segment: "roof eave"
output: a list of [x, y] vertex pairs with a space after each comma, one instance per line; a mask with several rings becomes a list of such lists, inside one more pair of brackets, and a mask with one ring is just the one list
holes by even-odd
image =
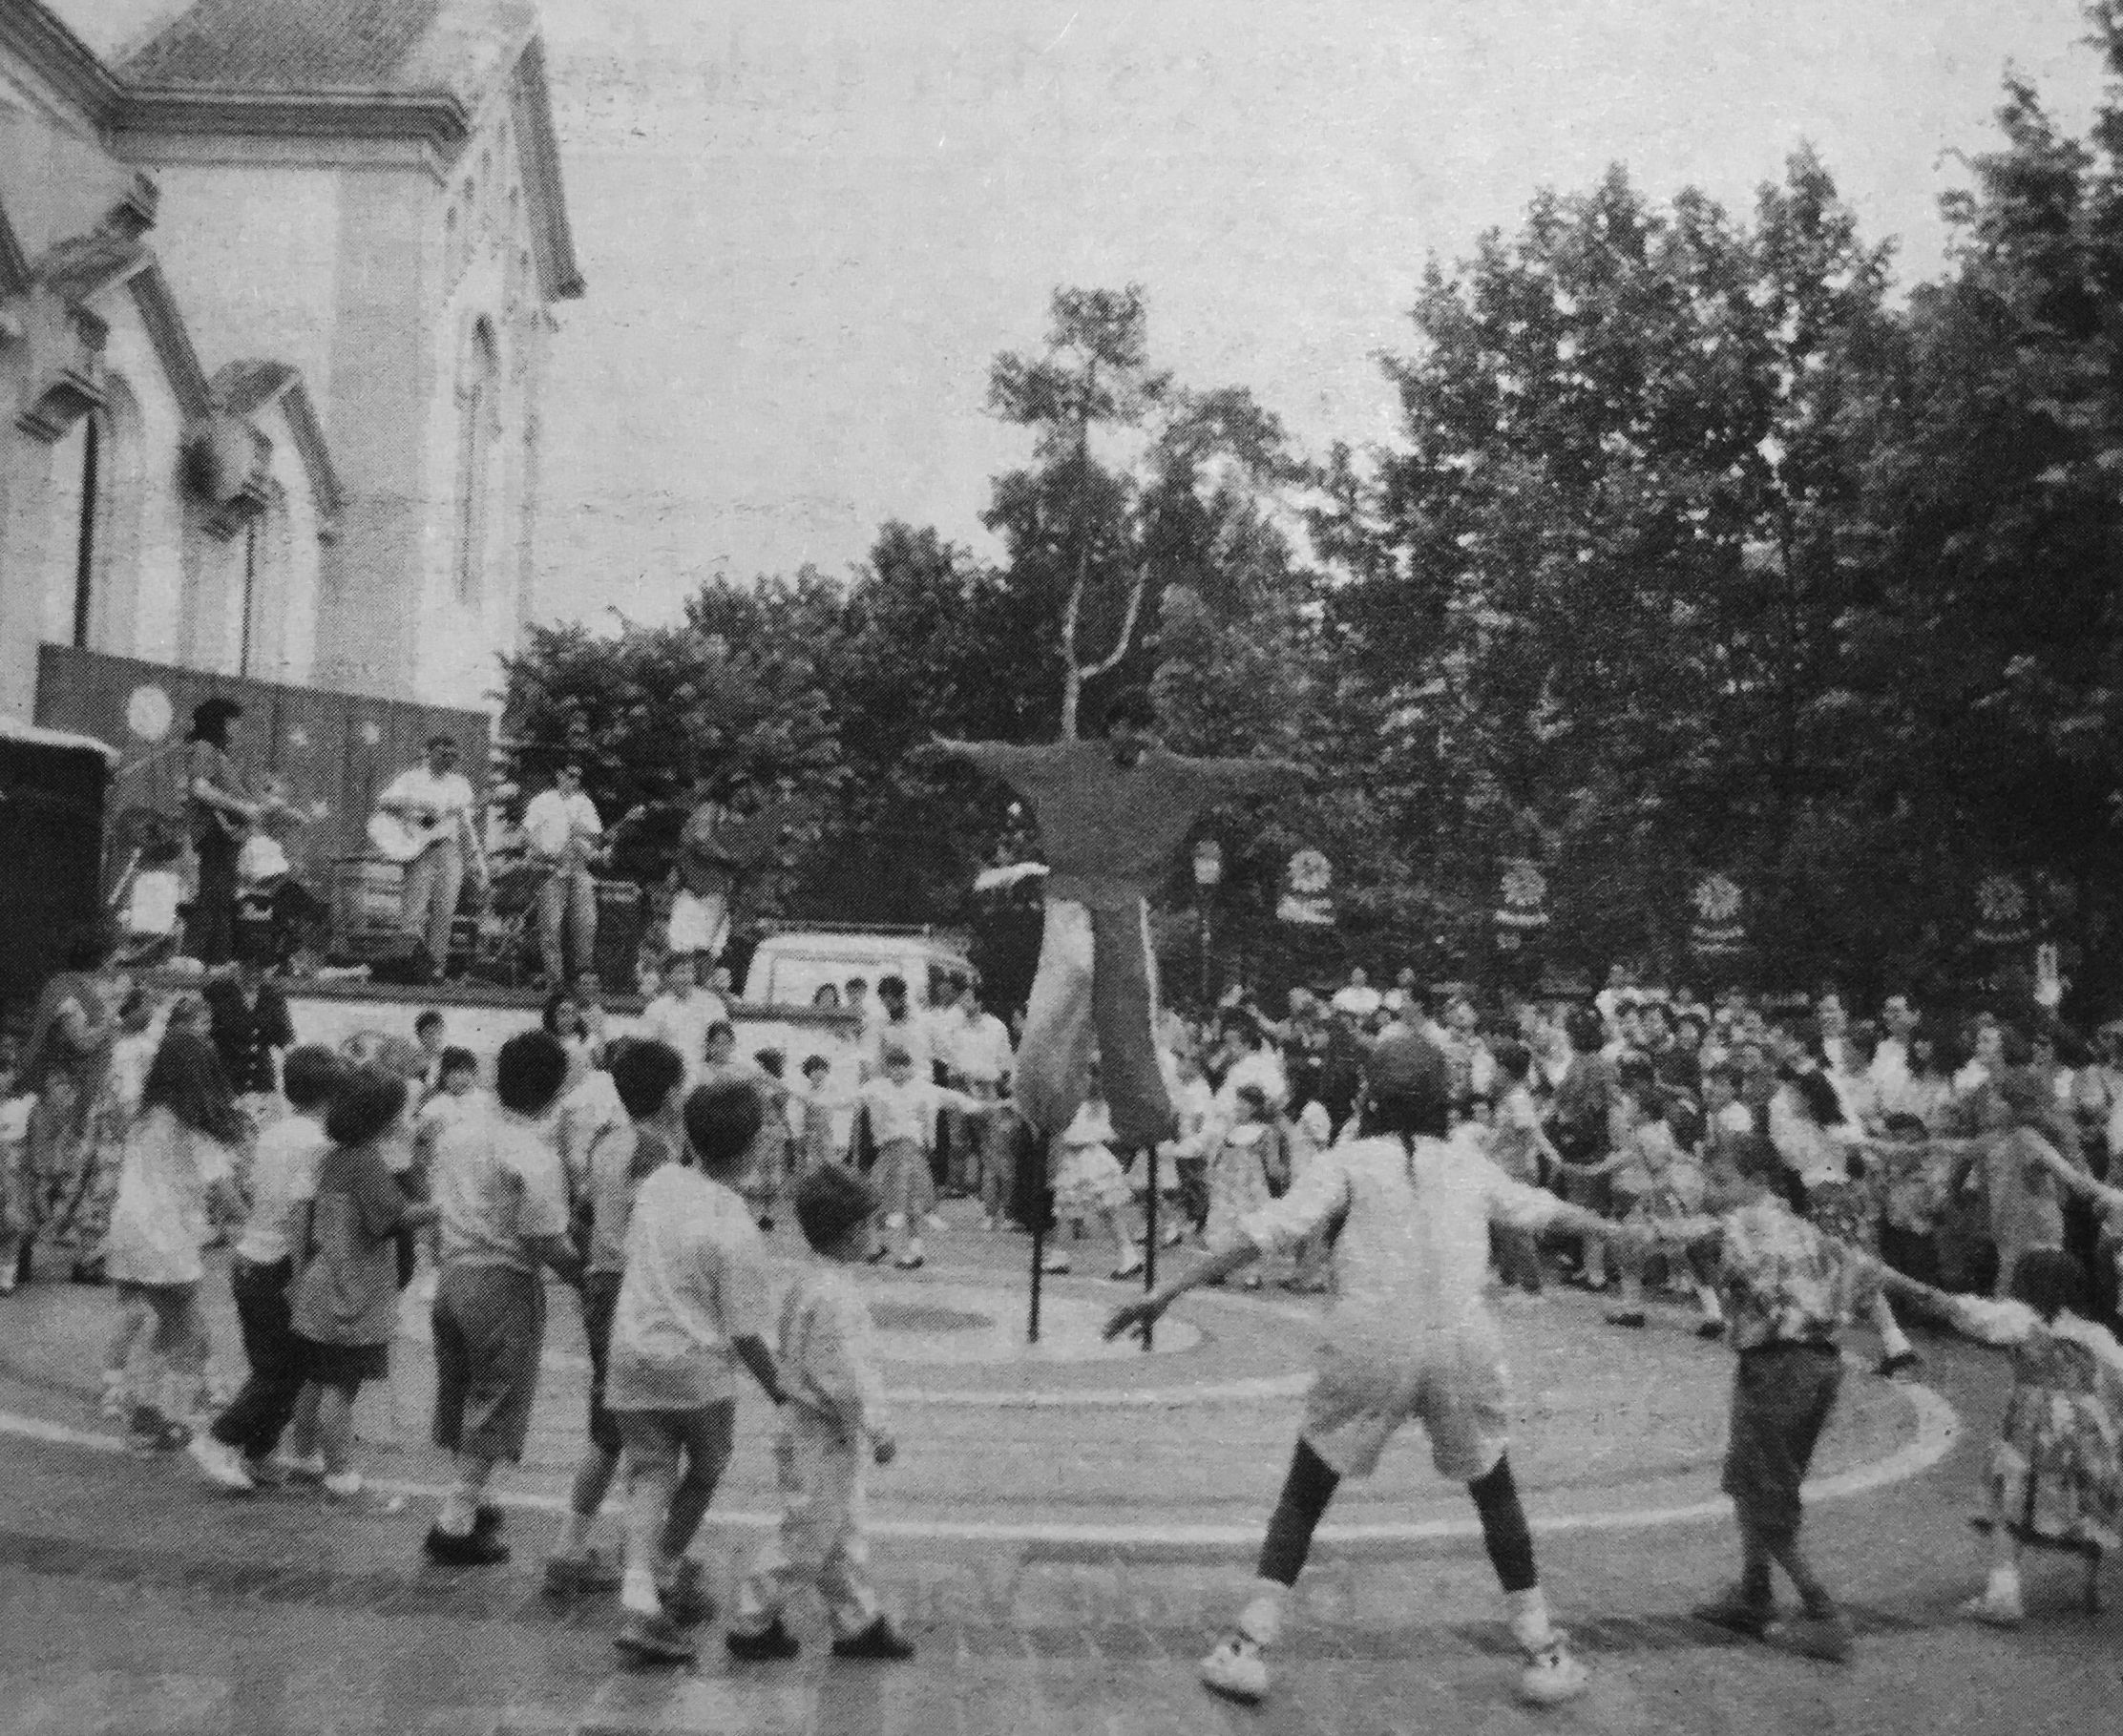
[[536, 253], [541, 287], [549, 301], [580, 299], [587, 287], [575, 252], [557, 140], [553, 125], [551, 96], [545, 74], [542, 40], [533, 34], [518, 58], [513, 83], [514, 108], [527, 174], [527, 188], [535, 217]]
[[112, 70], [40, 0], [13, 0], [0, 7], [0, 47], [6, 47], [36, 68], [61, 96], [76, 105], [97, 124], [105, 124], [123, 97], [123, 87]]
[[113, 123], [116, 131], [148, 134], [240, 136], [301, 136], [414, 139], [443, 150], [452, 150], [469, 136], [472, 117], [461, 99], [450, 93], [397, 94], [362, 92], [291, 93], [246, 93], [143, 86], [128, 89]]

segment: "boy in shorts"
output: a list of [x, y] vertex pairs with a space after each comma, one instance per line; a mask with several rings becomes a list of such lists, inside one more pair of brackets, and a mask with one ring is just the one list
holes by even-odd
[[[1667, 1243], [1689, 1246], [1713, 1237], [1719, 1244], [1718, 1283], [1736, 1360], [1722, 1488], [1733, 1498], [1741, 1535], [1742, 1577], [1727, 1593], [1692, 1611], [1697, 1620], [1752, 1638], [1776, 1637], [1802, 1654], [1839, 1663], [1850, 1655], [1851, 1626], [1798, 1548], [1802, 1482], [1836, 1401], [1843, 1371], [1836, 1334], [1847, 1320], [1857, 1284], [1871, 1264], [1866, 1257], [1831, 1238], [1793, 1210], [1781, 1191], [1788, 1172], [1767, 1140], [1735, 1147], [1730, 1157], [1733, 1178], [1716, 1204], [1724, 1215], [1657, 1221], [1654, 1229]], [[1802, 1600], [1802, 1619], [1779, 1627], [1774, 1595], [1772, 1565], [1783, 1567]]]
[[1602, 1242], [1633, 1234], [1595, 1213], [1507, 1178], [1468, 1143], [1448, 1140], [1450, 1069], [1440, 1050], [1408, 1031], [1381, 1037], [1368, 1060], [1364, 1136], [1321, 1152], [1284, 1196], [1244, 1216], [1234, 1244], [1109, 1317], [1106, 1337], [1152, 1324], [1179, 1295], [1334, 1226], [1337, 1297], [1290, 1471], [1259, 1557], [1254, 1597], [1200, 1667], [1205, 1685], [1238, 1702], [1257, 1703], [1269, 1685], [1265, 1653], [1279, 1639], [1287, 1595], [1302, 1569], [1316, 1527], [1341, 1477], [1369, 1475], [1391, 1436], [1408, 1420], [1423, 1422], [1439, 1474], [1467, 1483], [1505, 1600], [1511, 1630], [1525, 1657], [1520, 1694], [1533, 1704], [1557, 1704], [1583, 1691], [1587, 1675], [1550, 1622], [1537, 1578], [1530, 1534], [1506, 1454], [1508, 1394], [1501, 1337], [1483, 1304], [1491, 1224], [1530, 1231], [1563, 1228]]
[[695, 1162], [666, 1164], [641, 1182], [625, 1243], [625, 1268], [613, 1319], [605, 1396], [625, 1447], [631, 1479], [621, 1600], [626, 1621], [615, 1643], [641, 1663], [683, 1663], [695, 1655], [688, 1627], [713, 1619], [714, 1607], [697, 1561], [686, 1555], [733, 1448], [737, 1364], [742, 1363], [778, 1407], [785, 1402], [772, 1354], [765, 1342], [769, 1304], [764, 1243], [746, 1204], [737, 1192], [764, 1115], [760, 1094], [741, 1077], [699, 1087], [687, 1098], [683, 1118]]
[[589, 1226], [580, 1311], [591, 1369], [588, 1400], [589, 1444], [578, 1465], [557, 1553], [545, 1563], [545, 1590], [561, 1598], [613, 1590], [620, 1583], [617, 1567], [589, 1545], [589, 1535], [618, 1470], [623, 1444], [617, 1421], [605, 1404], [610, 1336], [624, 1267], [624, 1249], [641, 1183], [685, 1149], [681, 1103], [686, 1066], [674, 1048], [654, 1040], [627, 1042], [612, 1063], [612, 1080], [627, 1120], [597, 1131], [586, 1153]]
[[797, 1220], [815, 1257], [784, 1299], [777, 1343], [778, 1365], [788, 1393], [775, 1454], [785, 1508], [781, 1528], [741, 1585], [726, 1645], [733, 1657], [753, 1662], [793, 1659], [801, 1647], [783, 1623], [783, 1613], [796, 1593], [814, 1584], [826, 1600], [836, 1657], [898, 1661], [913, 1657], [914, 1648], [881, 1611], [868, 1574], [868, 1549], [862, 1527], [864, 1459], [890, 1465], [897, 1450], [882, 1408], [882, 1393], [871, 1349], [869, 1310], [844, 1268], [866, 1262], [879, 1201], [868, 1182], [844, 1168], [829, 1167], [806, 1176], [794, 1192]]

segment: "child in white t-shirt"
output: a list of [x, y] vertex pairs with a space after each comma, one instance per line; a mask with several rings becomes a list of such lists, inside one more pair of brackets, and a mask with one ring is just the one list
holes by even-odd
[[785, 1510], [780, 1529], [741, 1584], [725, 1644], [734, 1656], [750, 1663], [789, 1659], [800, 1649], [781, 1620], [791, 1599], [814, 1585], [827, 1600], [836, 1657], [904, 1661], [915, 1650], [881, 1610], [868, 1573], [868, 1548], [863, 1527], [864, 1460], [887, 1466], [896, 1454], [870, 1340], [870, 1313], [846, 1268], [866, 1261], [874, 1234], [878, 1197], [861, 1178], [836, 1166], [806, 1176], [795, 1190], [795, 1214], [814, 1257], [791, 1286], [781, 1308], [776, 1360], [788, 1401], [782, 1408], [775, 1457]]

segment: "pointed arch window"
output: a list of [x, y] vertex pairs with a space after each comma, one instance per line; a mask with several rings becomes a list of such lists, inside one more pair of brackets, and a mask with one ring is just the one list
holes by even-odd
[[492, 325], [483, 318], [473, 324], [461, 367], [457, 392], [458, 440], [453, 585], [456, 601], [469, 607], [478, 607], [483, 594], [488, 536], [489, 497], [499, 409], [499, 361]]

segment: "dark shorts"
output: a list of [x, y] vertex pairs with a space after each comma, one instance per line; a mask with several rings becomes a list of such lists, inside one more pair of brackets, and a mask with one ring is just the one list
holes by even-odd
[[1774, 1541], [1797, 1536], [1802, 1513], [1800, 1488], [1820, 1434], [1834, 1408], [1843, 1372], [1840, 1355], [1833, 1345], [1770, 1345], [1739, 1353], [1731, 1404], [1730, 1436], [1721, 1487], [1733, 1499], [1742, 1525]]
[[722, 1400], [689, 1410], [626, 1410], [615, 1413], [631, 1460], [638, 1464], [683, 1464], [683, 1475], [697, 1482], [715, 1483], [733, 1453], [735, 1400]]
[[1584, 1167], [1566, 1161], [1557, 1168], [1551, 1180], [1551, 1189], [1568, 1203], [1606, 1216], [1612, 1210], [1613, 1199], [1610, 1178], [1603, 1174], [1587, 1174]]
[[321, 1388], [337, 1388], [350, 1396], [365, 1383], [388, 1378], [389, 1345], [352, 1345], [328, 1343], [297, 1336], [305, 1380]]
[[431, 1317], [437, 1381], [432, 1437], [437, 1448], [491, 1461], [517, 1461], [525, 1443], [538, 1375], [545, 1317], [543, 1284], [537, 1275], [505, 1267], [455, 1267], [442, 1274]]
[[581, 1314], [591, 1370], [588, 1396], [588, 1429], [591, 1441], [600, 1453], [617, 1456], [623, 1445], [618, 1423], [604, 1404], [612, 1321], [622, 1279], [621, 1273], [598, 1271], [585, 1274], [581, 1290]]

